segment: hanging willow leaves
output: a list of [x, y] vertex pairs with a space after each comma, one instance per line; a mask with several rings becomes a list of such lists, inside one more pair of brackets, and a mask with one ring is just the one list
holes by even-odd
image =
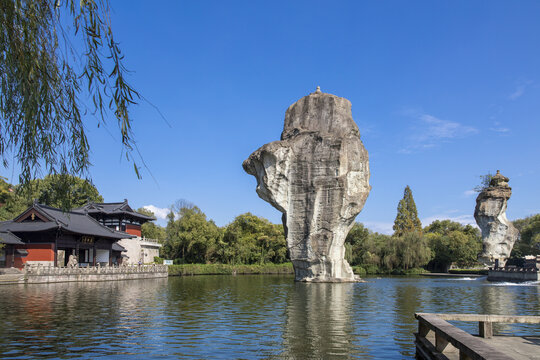
[[79, 175], [86, 175], [90, 164], [88, 143], [83, 118], [97, 118], [97, 126], [103, 125], [111, 113], [117, 122], [123, 148], [129, 161], [133, 162], [138, 177], [139, 173], [133, 155], [136, 151], [129, 113], [129, 109], [141, 96], [128, 84], [125, 76], [127, 71], [123, 64], [123, 57], [118, 44], [114, 39], [109, 17], [109, 5], [107, 0], [54, 0], [0, 0], [0, 156], [6, 168], [12, 160], [20, 166], [20, 183], [25, 184], [43, 172]]

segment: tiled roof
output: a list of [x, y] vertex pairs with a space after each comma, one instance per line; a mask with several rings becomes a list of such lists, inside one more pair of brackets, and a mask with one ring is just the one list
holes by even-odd
[[36, 232], [54, 229], [60, 229], [69, 232], [83, 235], [87, 235], [112, 239], [122, 239], [136, 237], [126, 233], [115, 231], [102, 225], [92, 217], [84, 213], [72, 211], [65, 211], [37, 203], [34, 203], [31, 208], [27, 209], [25, 213], [32, 208], [51, 221], [31, 221], [33, 222], [26, 221], [22, 222], [8, 221], [0, 224], [0, 231], [23, 232]]
[[114, 251], [127, 252], [127, 250], [117, 242], [116, 242], [112, 244], [112, 250]]
[[73, 209], [73, 211], [78, 212], [84, 212], [90, 214], [96, 214], [100, 213], [108, 215], [126, 215], [144, 221], [142, 222], [157, 220], [153, 217], [149, 216], [139, 213], [135, 211], [131, 208], [126, 200], [124, 202], [106, 203], [96, 203], [90, 202], [83, 206], [79, 208]]
[[0, 243], [16, 245], [19, 245], [24, 244], [21, 240], [20, 238], [8, 231], [0, 231]]

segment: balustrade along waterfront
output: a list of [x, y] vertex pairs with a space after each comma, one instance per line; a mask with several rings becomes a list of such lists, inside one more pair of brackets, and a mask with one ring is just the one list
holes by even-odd
[[[415, 355], [414, 333], [419, 330], [414, 313], [490, 314], [540, 316], [540, 285], [536, 283], [513, 284], [488, 282], [483, 278], [368, 277], [366, 283], [296, 283], [291, 276], [247, 275], [243, 276], [189, 276], [126, 281], [64, 283], [2, 286], [0, 296], [0, 358], [44, 359], [49, 358], [108, 359], [343, 359], [412, 359]], [[493, 323], [493, 334], [539, 334], [539, 324], [517, 324]], [[458, 327], [473, 334], [478, 332], [478, 322], [452, 322]]]

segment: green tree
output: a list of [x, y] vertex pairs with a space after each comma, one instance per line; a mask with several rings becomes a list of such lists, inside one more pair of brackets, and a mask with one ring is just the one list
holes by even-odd
[[371, 232], [360, 223], [355, 223], [347, 237], [345, 242], [346, 250], [346, 257], [350, 264], [354, 266], [361, 266], [370, 273], [391, 272], [397, 270], [406, 270], [425, 266], [431, 260], [433, 255], [429, 245], [428, 239], [424, 237], [421, 231], [412, 231], [406, 232], [401, 236], [392, 236]]
[[87, 180], [71, 175], [63, 175], [57, 174], [55, 175], [47, 175], [42, 179], [34, 180], [30, 186], [30, 190], [35, 183], [35, 190], [38, 194], [36, 198], [40, 203], [59, 208], [68, 209], [82, 206], [90, 201], [100, 203], [104, 201], [96, 187]]
[[7, 182], [5, 177], [0, 176], [0, 207], [5, 205], [5, 204], [8, 200], [10, 196], [13, 191], [13, 186]]
[[451, 264], [455, 263], [459, 266], [469, 266], [477, 263], [477, 256], [481, 249], [481, 237], [478, 229], [470, 225], [463, 225], [459, 223], [448, 220], [437, 220], [423, 229], [430, 247], [433, 252], [433, 260], [431, 266], [432, 267], [442, 271], [447, 271]]
[[413, 268], [418, 268], [427, 265], [432, 258], [432, 252], [429, 246], [428, 239], [420, 232], [407, 232], [401, 237], [397, 238], [397, 254], [400, 264], [399, 263], [400, 268], [407, 270]]
[[[134, 143], [129, 112], [131, 106], [140, 96], [126, 81], [123, 57], [110, 25], [108, 0], [68, 0], [64, 1], [48, 0], [1, 0], [0, 5], [0, 156], [5, 167], [13, 155], [21, 169], [19, 183], [26, 184], [40, 174], [42, 165], [50, 175], [56, 173], [78, 175], [86, 173], [90, 164], [89, 155], [89, 146], [83, 119], [86, 114], [97, 114], [97, 126], [102, 126], [110, 113], [116, 119], [125, 156], [133, 162]], [[139, 175], [138, 168], [134, 161], [135, 172]]]
[[491, 179], [492, 179], [494, 175], [491, 173], [487, 173], [487, 174], [479, 176], [480, 180], [480, 184], [476, 186], [473, 190], [476, 192], [482, 192], [482, 191], [490, 186]]
[[424, 233], [436, 233], [442, 235], [447, 235], [453, 231], [458, 231], [462, 232], [468, 236], [475, 238], [480, 241], [480, 230], [477, 228], [469, 224], [463, 225], [461, 223], [452, 221], [447, 219], [445, 220], [435, 220], [430, 224], [423, 229]]
[[220, 244], [221, 250], [221, 257], [223, 262], [233, 264], [253, 264], [257, 263], [262, 264], [269, 262], [276, 263], [281, 263], [285, 262], [287, 253], [286, 242], [282, 225], [271, 224], [267, 219], [258, 217], [250, 213], [246, 213], [236, 217], [233, 222], [225, 228], [223, 238]]
[[540, 214], [536, 214], [523, 219], [519, 219], [513, 222], [514, 226], [519, 230], [520, 236], [518, 240], [515, 244], [512, 253], [512, 258], [521, 257], [527, 255], [540, 255]]
[[366, 254], [369, 250], [369, 246], [368, 239], [369, 241], [370, 232], [362, 223], [356, 222], [348, 234], [345, 241], [346, 252], [345, 255], [346, 260], [352, 265], [359, 265], [364, 263], [365, 258]]
[[[160, 243], [161, 242], [165, 241], [166, 237], [166, 229], [156, 224], [152, 221], [149, 221], [141, 225], [141, 233], [142, 237], [153, 239], [157, 239]], [[155, 216], [153, 212], [147, 209], [141, 207], [136, 211], [144, 215], [153, 217]]]
[[408, 184], [405, 189], [403, 198], [399, 201], [396, 218], [393, 227], [394, 232], [394, 236], [402, 236], [406, 233], [411, 232], [421, 232], [422, 230], [421, 223], [418, 217], [417, 209], [413, 197], [412, 192]]
[[103, 198], [100, 194], [96, 187], [87, 180], [74, 176], [73, 175], [48, 175], [41, 179], [32, 180], [25, 186], [19, 185], [13, 186], [8, 184], [9, 188], [13, 190], [8, 192], [4, 206], [0, 207], [0, 220], [8, 220], [14, 218], [31, 205], [34, 199], [43, 204], [54, 207], [65, 209], [69, 209], [82, 206], [89, 201], [98, 202], [103, 202]]
[[186, 207], [180, 209], [177, 220], [172, 210], [169, 216], [169, 221], [166, 228], [167, 239], [162, 249], [162, 254], [167, 258], [178, 259], [182, 262], [189, 263], [210, 263], [216, 260], [217, 254], [217, 244], [222, 235], [220, 230], [212, 220], [207, 220], [205, 215], [198, 207], [194, 206], [190, 208]]

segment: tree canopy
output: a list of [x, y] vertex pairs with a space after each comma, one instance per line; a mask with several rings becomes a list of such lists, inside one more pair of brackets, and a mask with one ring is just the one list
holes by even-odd
[[236, 217], [234, 221], [226, 227], [223, 236], [221, 243], [221, 257], [225, 263], [236, 264], [251, 264], [258, 263], [263, 264], [267, 262], [278, 263], [282, 263], [286, 261], [287, 252], [285, 236], [284, 235], [283, 226], [270, 223], [267, 219], [260, 218], [250, 213], [246, 213]]
[[[166, 232], [164, 228], [156, 224], [152, 221], [144, 223], [141, 227], [141, 236], [147, 238], [159, 240], [162, 243], [166, 238]], [[153, 217], [156, 215], [151, 211], [141, 207], [136, 211], [144, 215]]]
[[367, 229], [360, 223], [355, 223], [348, 235], [345, 242], [346, 250], [346, 258], [351, 265], [363, 267], [369, 273], [393, 272], [400, 270], [408, 270], [414, 268], [419, 268], [427, 264], [432, 259], [432, 253], [427, 240], [422, 233], [417, 231], [411, 232], [407, 232], [402, 236], [391, 236], [372, 232]]
[[536, 214], [522, 219], [515, 220], [513, 223], [515, 227], [519, 230], [520, 236], [518, 240], [515, 244], [512, 253], [512, 257], [519, 257], [527, 255], [540, 255], [540, 214]]
[[465, 225], [449, 220], [436, 220], [425, 228], [424, 233], [433, 252], [433, 258], [431, 266], [436, 269], [446, 271], [451, 264], [455, 263], [460, 266], [467, 266], [477, 263], [477, 256], [481, 249], [481, 240], [480, 231], [476, 228], [470, 225]]
[[180, 208], [175, 219], [175, 215], [171, 212], [172, 216], [169, 216], [169, 220], [166, 229], [166, 236], [167, 240], [163, 247], [162, 252], [165, 257], [172, 259], [178, 259], [182, 262], [189, 263], [210, 263], [214, 261], [217, 255], [217, 245], [221, 235], [221, 231], [212, 220], [207, 220], [206, 215], [196, 206]]
[[402, 236], [409, 232], [422, 232], [422, 226], [418, 216], [417, 210], [410, 187], [407, 185], [404, 191], [404, 196], [399, 202], [397, 210], [397, 214], [394, 223], [393, 228], [394, 232], [394, 236]]
[[176, 263], [213, 263], [236, 264], [251, 264], [282, 263], [287, 261], [287, 251], [286, 242], [282, 225], [273, 224], [266, 219], [248, 213], [237, 216], [234, 221], [222, 228], [217, 227], [213, 221], [207, 219], [205, 214], [196, 206], [182, 200], [174, 205], [168, 217], [169, 221], [166, 228], [166, 240], [161, 251], [162, 256], [169, 259], [174, 259]]
[[48, 175], [41, 179], [35, 179], [30, 181], [26, 186], [18, 185], [14, 186], [9, 184], [4, 181], [0, 183], [0, 189], [6, 188], [3, 204], [0, 208], [0, 220], [8, 220], [13, 218], [18, 215], [30, 205], [34, 199], [43, 204], [54, 207], [68, 209], [82, 206], [90, 201], [97, 202], [103, 202], [103, 198], [96, 187], [87, 180], [74, 176], [72, 175]]
[[[8, 166], [12, 155], [20, 167], [19, 183], [26, 184], [41, 174], [43, 168], [50, 174], [85, 175], [89, 166], [89, 145], [85, 130], [84, 119], [86, 115], [97, 115], [97, 126], [104, 125], [109, 114], [116, 119], [125, 155], [129, 161], [133, 161], [134, 142], [129, 111], [130, 106], [139, 98], [139, 94], [126, 82], [126, 73], [120, 48], [114, 38], [109, 15], [109, 5], [107, 0], [58, 1], [48, 0], [1, 0], [0, 5], [0, 157], [4, 166]], [[138, 168], [134, 161], [135, 172], [139, 175]]]

